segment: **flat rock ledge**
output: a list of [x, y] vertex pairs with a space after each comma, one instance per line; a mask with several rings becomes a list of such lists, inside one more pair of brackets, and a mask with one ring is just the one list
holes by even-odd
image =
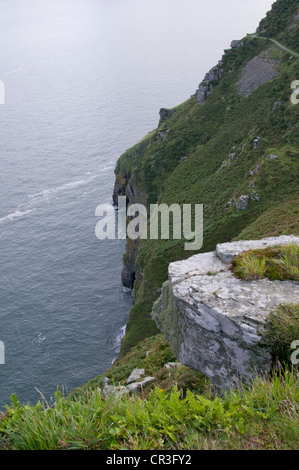
[[177, 359], [184, 365], [196, 370], [211, 379], [214, 389], [220, 391], [238, 388], [241, 383], [248, 383], [257, 375], [263, 376], [269, 373], [271, 366], [271, 356], [262, 341], [262, 330], [266, 319], [274, 307], [282, 303], [299, 303], [299, 283], [294, 281], [271, 281], [267, 279], [247, 282], [236, 278], [232, 273], [231, 264], [234, 257], [244, 251], [291, 243], [299, 244], [299, 237], [293, 236], [267, 237], [261, 240], [231, 242], [217, 245], [215, 252], [197, 254], [185, 260], [171, 263], [168, 270], [169, 280], [164, 283], [160, 297], [154, 304], [152, 316], [160, 330], [164, 333]]

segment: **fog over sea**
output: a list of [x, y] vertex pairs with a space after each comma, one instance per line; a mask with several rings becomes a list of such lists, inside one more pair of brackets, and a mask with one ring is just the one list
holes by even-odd
[[86, 0], [0, 0], [0, 80], [5, 86], [5, 104], [0, 105], [0, 337], [5, 346], [5, 364], [0, 364], [0, 408], [10, 401], [10, 394], [16, 394], [20, 401], [34, 403], [41, 398], [38, 390], [49, 400], [58, 386], [69, 391], [101, 373], [110, 366], [117, 355], [131, 304], [130, 292], [123, 291], [120, 276], [125, 245], [123, 240], [98, 240], [95, 235], [95, 209], [99, 204], [112, 203], [115, 163], [121, 154], [158, 125], [160, 107], [173, 107], [188, 99], [194, 92], [207, 71], [216, 64], [231, 41], [255, 30], [260, 20], [270, 8], [273, 0]]

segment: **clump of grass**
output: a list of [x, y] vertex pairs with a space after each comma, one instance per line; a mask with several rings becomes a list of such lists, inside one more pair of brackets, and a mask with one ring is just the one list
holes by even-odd
[[292, 352], [291, 347], [292, 342], [299, 339], [299, 304], [292, 304], [281, 304], [272, 311], [268, 317], [265, 326], [263, 336], [264, 336], [264, 340], [270, 349], [274, 361], [286, 364], [287, 365], [292, 365], [290, 360]]
[[244, 280], [250, 281], [255, 280], [261, 279], [261, 278], [265, 277], [266, 269], [266, 262], [265, 258], [260, 258], [255, 256], [255, 254], [247, 251], [244, 255], [235, 262], [235, 268], [234, 272], [236, 276]]
[[283, 246], [280, 248], [281, 254], [281, 259], [279, 260], [286, 274], [287, 275], [296, 280], [299, 280], [299, 246], [295, 244], [288, 244], [290, 245]]
[[289, 245], [269, 247], [265, 249], [257, 250], [252, 250], [239, 254], [233, 261], [233, 270], [236, 277], [248, 281], [260, 279], [266, 277], [271, 280], [294, 280], [299, 281], [299, 246], [294, 243], [287, 244]]

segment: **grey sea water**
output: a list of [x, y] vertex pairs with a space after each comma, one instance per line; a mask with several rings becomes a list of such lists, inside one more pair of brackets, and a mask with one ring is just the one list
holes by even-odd
[[112, 202], [115, 164], [119, 155], [158, 125], [160, 107], [172, 107], [186, 100], [195, 90], [206, 72], [216, 64], [231, 41], [252, 32], [270, 7], [272, 0], [211, 0], [208, 4], [202, 0], [0, 0], [0, 80], [5, 84], [5, 104], [0, 106], [0, 339], [5, 345], [5, 365], [0, 364], [0, 406], [4, 407], [13, 392], [23, 402], [36, 402], [40, 397], [38, 390], [48, 398], [55, 393], [57, 385], [69, 391], [104, 371], [117, 355], [131, 303], [130, 293], [123, 291], [120, 279], [124, 242], [116, 240], [99, 241], [95, 236], [95, 209], [99, 204]]

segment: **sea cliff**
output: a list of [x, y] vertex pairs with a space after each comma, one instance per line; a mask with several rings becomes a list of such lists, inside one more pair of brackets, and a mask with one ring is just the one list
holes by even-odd
[[[116, 176], [113, 198], [116, 205], [118, 195], [125, 195], [129, 204], [137, 202], [148, 206], [155, 203], [178, 204], [204, 204], [204, 242], [201, 252], [214, 251], [217, 244], [237, 240], [251, 239], [299, 233], [298, 153], [297, 132], [298, 106], [291, 102], [292, 89], [291, 85], [299, 77], [299, 68], [294, 38], [298, 29], [297, 5], [295, 1], [284, 2], [278, 1], [260, 24], [256, 32], [232, 41], [230, 49], [225, 50], [217, 65], [206, 74], [193, 95], [185, 102], [172, 109], [161, 108], [157, 127], [119, 158], [115, 172]], [[134, 305], [129, 315], [126, 333], [121, 346], [120, 357], [124, 356], [139, 341], [158, 332], [151, 315], [153, 305], [160, 295], [163, 283], [167, 280], [169, 263], [189, 257], [191, 253], [184, 250], [184, 240], [148, 240], [127, 241], [122, 278], [125, 286], [133, 289]], [[293, 47], [293, 55], [271, 41], [273, 37]]]
[[0, 449], [40, 450], [75, 449], [120, 451], [151, 450], [157, 458], [157, 451], [165, 451], [167, 460], [173, 450], [184, 451], [185, 458], [191, 450], [298, 450], [298, 369], [291, 355], [291, 342], [299, 340], [298, 265], [299, 206], [298, 177], [298, 102], [290, 99], [295, 90], [291, 85], [299, 79], [298, 52], [298, 0], [277, 0], [254, 34], [234, 40], [217, 65], [206, 74], [193, 95], [185, 102], [170, 110], [161, 107], [157, 128], [119, 158], [115, 171], [114, 204], [118, 203], [118, 196], [125, 196], [127, 205], [137, 202], [148, 206], [153, 203], [204, 204], [204, 238], [202, 248], [192, 253], [184, 249], [184, 240], [128, 240], [124, 257], [123, 284], [133, 289], [134, 305], [130, 313], [119, 356], [110, 368], [66, 396], [58, 389], [50, 406], [46, 401], [24, 406], [12, 394], [11, 403], [0, 417]]

